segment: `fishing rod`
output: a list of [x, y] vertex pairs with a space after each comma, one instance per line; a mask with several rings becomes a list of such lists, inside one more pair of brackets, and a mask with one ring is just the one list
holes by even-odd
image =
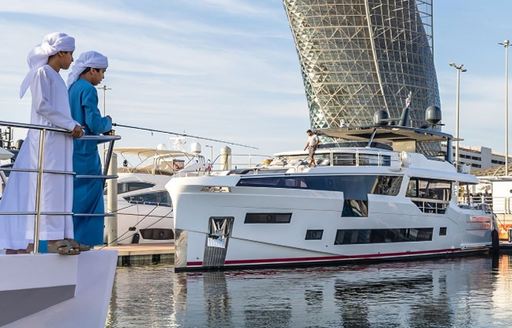
[[132, 129], [145, 131], [152, 132], [156, 132], [160, 133], [173, 135], [186, 137], [216, 142], [223, 143], [231, 145], [243, 147], [257, 150], [259, 148], [251, 146], [222, 140], [216, 139], [197, 136], [182, 133], [178, 133], [170, 131], [161, 130], [142, 127], [133, 126], [116, 123], [112, 123], [113, 126]]

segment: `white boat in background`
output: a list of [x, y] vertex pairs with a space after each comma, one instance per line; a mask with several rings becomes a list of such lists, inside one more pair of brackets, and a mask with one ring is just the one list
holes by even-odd
[[11, 158], [15, 155], [13, 153], [6, 149], [0, 147], [0, 198], [3, 193], [3, 191], [7, 182], [7, 176], [4, 171], [1, 170], [2, 167], [10, 167], [12, 166], [11, 162]]
[[[475, 176], [457, 171], [451, 162], [451, 136], [431, 128], [425, 129], [386, 125], [366, 128], [346, 128], [321, 130], [325, 135], [357, 143], [325, 144], [315, 153], [318, 166], [310, 168], [305, 161], [307, 153], [300, 151], [277, 154], [269, 165], [243, 171], [225, 172], [221, 175], [173, 178], [167, 185], [174, 207], [176, 244], [175, 270], [214, 269], [240, 267], [327, 264], [349, 262], [415, 258], [486, 252], [491, 248], [494, 225], [492, 214], [457, 203], [457, 191], [465, 185], [479, 183]], [[448, 145], [446, 160], [430, 158], [415, 152], [420, 143], [446, 141]]]
[[144, 243], [160, 243], [171, 242], [174, 238], [173, 223], [173, 209], [170, 196], [165, 188], [166, 183], [178, 172], [204, 172], [208, 166], [198, 144], [192, 144], [192, 151], [159, 149], [155, 148], [129, 147], [117, 148], [113, 151], [119, 156], [119, 162], [124, 163], [118, 170], [118, 182], [117, 243], [121, 244]]

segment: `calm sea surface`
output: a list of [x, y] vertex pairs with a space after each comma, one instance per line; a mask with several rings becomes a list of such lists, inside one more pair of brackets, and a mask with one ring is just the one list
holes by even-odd
[[171, 266], [124, 267], [118, 269], [107, 323], [107, 327], [234, 327], [447, 327], [512, 327], [512, 255], [502, 255], [498, 258], [484, 257], [473, 257], [423, 261], [287, 270], [270, 270], [174, 274]]

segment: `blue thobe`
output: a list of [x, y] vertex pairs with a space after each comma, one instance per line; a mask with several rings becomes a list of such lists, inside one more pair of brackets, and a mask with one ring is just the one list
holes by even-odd
[[[110, 131], [112, 127], [111, 117], [102, 117], [98, 108], [98, 98], [96, 88], [89, 82], [83, 79], [79, 79], [69, 87], [69, 99], [72, 118], [84, 127], [85, 135], [97, 135]], [[103, 195], [104, 179], [80, 179], [74, 178], [73, 213], [88, 214], [99, 214], [104, 213], [104, 202]], [[96, 141], [89, 141], [74, 139], [73, 170], [78, 175], [101, 175], [101, 164]], [[103, 243], [104, 216], [73, 216], [74, 237], [79, 243], [89, 245], [98, 245]]]

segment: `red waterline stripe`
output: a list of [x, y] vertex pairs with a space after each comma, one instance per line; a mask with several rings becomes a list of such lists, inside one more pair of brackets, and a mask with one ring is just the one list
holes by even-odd
[[[460, 247], [453, 249], [430, 250], [424, 251], [404, 252], [394, 253], [371, 254], [355, 255], [343, 255], [335, 256], [313, 257], [291, 258], [260, 259], [240, 260], [229, 260], [225, 261], [225, 264], [247, 264], [264, 263], [287, 262], [302, 262], [319, 261], [342, 260], [340, 259], [376, 258], [393, 256], [416, 255], [420, 254], [443, 253], [451, 253], [461, 251]], [[187, 266], [199, 266], [204, 263], [201, 261], [195, 261], [191, 262], [187, 262]]]

